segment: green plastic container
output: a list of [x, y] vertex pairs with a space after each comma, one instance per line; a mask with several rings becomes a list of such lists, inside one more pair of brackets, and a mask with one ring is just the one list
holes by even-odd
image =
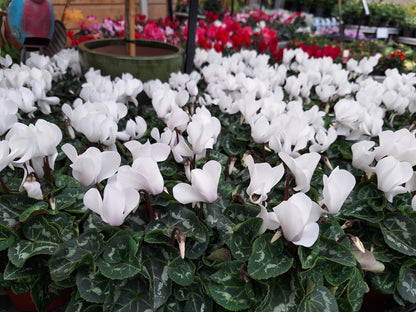
[[79, 44], [80, 61], [82, 70], [85, 73], [92, 67], [100, 70], [102, 75], [110, 75], [112, 78], [119, 77], [124, 73], [131, 73], [134, 77], [139, 79], [143, 82], [154, 79], [159, 79], [164, 82], [168, 81], [169, 77], [172, 72], [183, 72], [184, 68], [184, 51], [179, 47], [169, 44], [157, 41], [145, 40], [135, 40], [136, 46], [137, 56], [128, 56], [127, 48], [128, 44], [122, 39], [101, 39], [99, 40], [87, 41]]

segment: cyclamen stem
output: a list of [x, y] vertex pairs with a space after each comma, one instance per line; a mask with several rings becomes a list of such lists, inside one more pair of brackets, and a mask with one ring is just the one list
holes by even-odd
[[52, 173], [52, 171], [49, 165], [48, 156], [47, 156], [45, 157], [44, 158], [44, 162], [43, 166], [44, 170], [44, 175], [47, 180], [52, 184], [54, 183]]
[[354, 223], [358, 224], [359, 229], [361, 229], [362, 228], [361, 223], [362, 222], [358, 219], [350, 219], [352, 220], [347, 220], [341, 227], [341, 229], [344, 229], [352, 227], [354, 224]]
[[229, 155], [229, 156], [225, 165], [224, 178], [224, 180], [226, 180], [229, 174], [230, 168], [234, 166], [236, 160], [236, 156], [233, 154]]
[[146, 190], [141, 190], [138, 192], [144, 194], [145, 198], [145, 202], [146, 212], [148, 216], [149, 220], [149, 221], [153, 221], [155, 219], [154, 217], [154, 213], [149, 194]]
[[176, 138], [176, 142], [179, 143], [179, 138], [180, 140], [179, 134], [180, 136], [180, 131], [179, 130], [175, 128]]
[[10, 192], [3, 179], [0, 176], [0, 183], [2, 187], [4, 194], [9, 195], [10, 195]]
[[263, 162], [266, 162], [266, 154], [265, 143], [263, 143], [262, 146], [262, 152]]
[[236, 193], [233, 196], [232, 202], [235, 203], [239, 203], [243, 205], [247, 205], [246, 204], [243, 198], [240, 194]]
[[179, 226], [175, 226], [172, 231], [171, 233], [170, 242], [171, 246], [173, 246], [174, 248], [175, 244], [176, 233], [178, 230], [178, 236], [180, 235], [184, 235], [180, 227]]
[[293, 175], [289, 173], [287, 173], [286, 176], [285, 185], [284, 196], [284, 200], [288, 200], [290, 195], [290, 189], [289, 187], [291, 182], [293, 178]]
[[353, 235], [349, 233], [346, 233], [339, 238], [337, 242], [340, 243], [347, 237], [349, 237], [352, 244], [359, 250], [363, 253], [365, 253], [365, 249], [361, 241], [358, 237]]
[[88, 209], [81, 218], [78, 224], [78, 226], [80, 229], [87, 218], [88, 218], [91, 213], [91, 211], [92, 210]]
[[199, 221], [202, 221], [203, 217], [203, 204], [205, 203], [201, 202], [200, 203], [200, 204], [198, 216]]
[[240, 266], [240, 278], [243, 282], [247, 283], [249, 280], [249, 274], [247, 272], [247, 263], [246, 265], [245, 263]]
[[185, 257], [185, 246], [186, 236], [178, 226], [175, 226], [171, 233], [171, 237], [170, 242], [173, 247], [175, 246], [175, 235], [178, 230], [178, 234], [176, 238], [178, 242], [180, 254], [181, 258], [184, 259]]
[[100, 183], [97, 183], [95, 184], [98, 191], [101, 197], [101, 199], [104, 199], [103, 191], [102, 190], [99, 184]]

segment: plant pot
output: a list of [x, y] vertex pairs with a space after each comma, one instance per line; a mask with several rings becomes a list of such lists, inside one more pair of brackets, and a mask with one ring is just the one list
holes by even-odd
[[[37, 311], [36, 307], [30, 295], [30, 292], [19, 294], [14, 293], [11, 288], [7, 289], [10, 299], [14, 307], [18, 311]], [[53, 311], [63, 305], [69, 301], [72, 290], [71, 289], [67, 289], [53, 301], [45, 311], [48, 312]]]
[[173, 45], [161, 42], [148, 40], [136, 40], [136, 56], [128, 56], [128, 44], [122, 39], [101, 39], [99, 40], [86, 41], [78, 45], [79, 49], [81, 67], [84, 73], [92, 67], [101, 70], [101, 75], [110, 75], [112, 78], [119, 77], [124, 73], [131, 73], [134, 77], [139, 79], [144, 82], [154, 79], [159, 79], [164, 82], [168, 81], [170, 74], [173, 72], [183, 71], [184, 63], [184, 53], [183, 49]]

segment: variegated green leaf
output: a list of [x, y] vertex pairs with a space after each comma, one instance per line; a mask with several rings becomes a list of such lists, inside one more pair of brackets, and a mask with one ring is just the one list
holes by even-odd
[[[19, 218], [19, 210], [13, 208], [3, 203], [4, 202], [0, 202], [0, 224], [1, 224], [7, 227], [11, 227], [18, 222]], [[4, 197], [7, 197], [3, 195], [2, 197], [2, 201]], [[18, 198], [15, 199], [18, 200]]]
[[149, 296], [149, 286], [146, 280], [138, 274], [134, 279], [116, 280], [110, 282], [109, 292], [105, 299], [103, 307], [104, 311], [120, 312], [143, 311], [155, 311], [151, 303]]
[[[55, 288], [52, 284], [48, 274], [39, 274], [37, 279], [33, 285], [32, 285], [30, 294], [32, 299], [35, 304], [38, 311], [45, 311], [55, 299], [65, 292], [65, 290]], [[66, 290], [68, 297], [70, 296], [70, 290]]]
[[383, 236], [386, 243], [389, 247], [406, 255], [412, 256], [416, 256], [416, 224], [414, 221], [400, 213], [393, 213], [386, 216], [383, 221], [380, 225]]
[[[82, 312], [86, 311], [90, 303], [88, 303], [74, 291], [68, 304], [66, 308], [65, 312]], [[101, 306], [99, 311], [102, 312], [102, 308]]]
[[181, 312], [184, 310], [184, 306], [182, 302], [177, 301], [175, 297], [173, 296], [171, 296], [164, 306], [163, 312]]
[[57, 281], [61, 281], [67, 278], [75, 269], [78, 266], [82, 263], [84, 258], [89, 261], [93, 261], [100, 255], [104, 248], [103, 236], [96, 230], [92, 229], [85, 232], [78, 237], [75, 238], [60, 245], [56, 252], [52, 257], [49, 263], [50, 271], [52, 279]]
[[310, 293], [303, 298], [298, 308], [298, 312], [313, 312], [317, 311], [324, 312], [337, 312], [339, 311], [337, 303], [335, 298], [328, 288], [322, 286], [316, 288]]
[[52, 225], [42, 216], [36, 216], [36, 217], [29, 219], [25, 224], [23, 228], [23, 232], [26, 238], [32, 241], [37, 242], [51, 242], [59, 244], [63, 240], [59, 237], [59, 233], [57, 228]]
[[162, 306], [167, 301], [171, 294], [171, 290], [172, 284], [167, 272], [168, 270], [168, 265], [170, 256], [168, 252], [165, 248], [158, 248], [156, 250], [153, 246], [143, 245], [139, 252], [141, 252], [140, 261], [142, 265], [143, 272], [142, 273], [149, 281], [149, 299], [151, 307], [155, 310]]
[[249, 219], [254, 218], [258, 215], [260, 211], [257, 207], [249, 205], [233, 204], [229, 205], [224, 212], [224, 216], [228, 218], [230, 220], [236, 225], [245, 221]]
[[126, 259], [125, 261], [118, 263], [111, 263], [107, 262], [100, 257], [97, 261], [97, 265], [98, 265], [102, 274], [108, 278], [113, 279], [122, 279], [132, 277], [139, 273], [141, 269], [141, 266], [137, 259]]
[[348, 300], [353, 308], [354, 311], [359, 311], [362, 304], [364, 293], [368, 291], [368, 287], [364, 280], [362, 275], [358, 269], [354, 267], [354, 272], [348, 284], [347, 289], [347, 294]]
[[324, 275], [327, 282], [333, 286], [338, 286], [345, 282], [346, 281], [351, 278], [351, 276], [354, 272], [354, 267], [349, 266], [345, 266], [334, 262], [335, 263], [330, 263], [330, 267], [329, 269], [325, 271]]
[[278, 240], [273, 243], [270, 242], [274, 234], [268, 233], [264, 233], [258, 238], [254, 242], [251, 255], [248, 264], [248, 272], [251, 277], [255, 279], [266, 279], [280, 275], [288, 271], [293, 263], [293, 259], [284, 248], [282, 240]]
[[26, 267], [20, 268], [14, 265], [10, 262], [8, 262], [4, 270], [4, 275], [3, 275], [5, 280], [19, 280], [19, 281], [28, 283], [33, 280], [37, 278], [39, 274], [39, 270], [32, 267]]
[[69, 184], [61, 191], [55, 195], [56, 203], [56, 209], [61, 210], [66, 209], [71, 211], [80, 213], [86, 211], [86, 209], [83, 204], [83, 198], [85, 193], [87, 192], [88, 188], [83, 186], [79, 184], [79, 182], [74, 179], [70, 177], [65, 179], [65, 183]]
[[8, 256], [11, 262], [18, 267], [22, 267], [29, 258], [33, 256], [42, 254], [47, 255], [53, 255], [57, 249], [59, 245], [58, 243], [52, 242], [41, 241], [37, 242], [33, 242], [25, 240], [17, 240], [8, 250]]
[[351, 217], [361, 219], [373, 223], [380, 222], [383, 218], [383, 212], [379, 210], [377, 211], [372, 208], [368, 203], [368, 199], [362, 199], [360, 200], [355, 200], [350, 204], [344, 206], [341, 211], [341, 214], [346, 217], [351, 218]]
[[76, 276], [76, 284], [81, 297], [89, 302], [96, 303], [103, 303], [108, 293], [109, 280], [99, 273], [95, 273], [87, 270], [79, 270]]
[[240, 277], [241, 272], [244, 262], [238, 261], [231, 261], [218, 265], [218, 270], [210, 276], [211, 281], [208, 285], [208, 288], [211, 295], [218, 304], [227, 309], [233, 311], [237, 311], [247, 309], [251, 306], [245, 287], [245, 282]]
[[263, 220], [260, 218], [252, 218], [236, 226], [230, 242], [230, 248], [233, 255], [237, 260], [241, 260], [245, 261], [249, 259], [252, 249], [252, 244], [258, 233], [262, 224]]
[[386, 268], [385, 271], [378, 273], [374, 273], [370, 272], [368, 273], [371, 283], [372, 288], [376, 291], [380, 293], [387, 294], [391, 294], [394, 292], [396, 285], [398, 277], [396, 272], [394, 268], [390, 267], [390, 265], [386, 264]]
[[281, 276], [268, 280], [267, 284], [268, 284], [270, 288], [263, 303], [256, 309], [256, 312], [293, 312], [297, 311], [297, 307], [299, 306], [300, 302], [304, 295], [302, 288], [297, 277], [294, 274], [288, 273]]
[[339, 243], [334, 240], [326, 238], [321, 236], [316, 244], [311, 248], [306, 248], [301, 246], [298, 251], [301, 262], [304, 269], [313, 267], [318, 259], [325, 259], [347, 266], [355, 266], [356, 262], [355, 258], [348, 248], [343, 244]]
[[47, 202], [43, 201], [38, 201], [38, 202], [24, 210], [20, 215], [19, 217], [19, 221], [23, 222], [27, 220], [32, 214], [44, 214], [49, 213], [54, 211], [47, 211], [49, 206], [49, 205]]
[[401, 297], [406, 300], [412, 303], [416, 303], [416, 266], [414, 262], [413, 261], [413, 265], [406, 265], [401, 267], [399, 275], [400, 276], [399, 281], [397, 286], [397, 290]]
[[67, 241], [74, 238], [74, 237], [78, 235], [78, 229], [76, 224], [75, 223], [75, 217], [63, 212], [59, 212], [59, 213], [51, 215], [44, 216], [48, 223], [54, 226], [59, 229], [59, 235], [62, 240], [63, 241]]
[[0, 225], [0, 251], [4, 250], [10, 247], [14, 242], [17, 237], [15, 233], [9, 228], [1, 224]]
[[170, 278], [176, 283], [182, 286], [188, 286], [192, 284], [194, 280], [194, 274], [195, 268], [193, 264], [185, 259], [180, 258], [182, 257], [178, 257], [169, 263], [168, 267], [168, 271], [167, 271]]
[[213, 300], [206, 294], [202, 291], [201, 287], [199, 287], [192, 291], [191, 291], [190, 295], [188, 299], [185, 304], [184, 310], [182, 311], [187, 312], [192, 312], [196, 311], [201, 312], [212, 312], [213, 310]]

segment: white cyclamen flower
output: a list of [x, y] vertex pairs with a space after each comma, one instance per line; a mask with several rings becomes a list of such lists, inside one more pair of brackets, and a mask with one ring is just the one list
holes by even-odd
[[310, 182], [313, 174], [317, 165], [321, 158], [321, 156], [317, 153], [310, 153], [304, 154], [296, 158], [293, 158], [284, 152], [280, 152], [278, 155], [288, 167], [295, 176], [296, 184], [295, 191], [308, 192], [310, 188]]
[[21, 193], [24, 189], [27, 193], [28, 197], [33, 198], [39, 200], [43, 200], [43, 196], [41, 186], [40, 184], [35, 177], [33, 168], [28, 165], [25, 167], [23, 167], [24, 171], [24, 176], [21, 184], [19, 190]]
[[156, 161], [150, 157], [140, 157], [135, 160], [130, 168], [130, 166], [123, 166], [118, 169], [117, 179], [123, 184], [129, 188], [133, 188], [137, 191], [145, 191], [150, 194], [155, 195], [159, 194], [163, 192], [164, 185], [164, 181]]
[[254, 163], [254, 158], [250, 155], [246, 157], [245, 162], [248, 168], [250, 175], [250, 183], [246, 191], [249, 196], [251, 202], [257, 204], [261, 204], [267, 200], [267, 195], [274, 186], [279, 182], [282, 177], [284, 173], [284, 169], [282, 164], [278, 165], [280, 166], [273, 167], [268, 163]]
[[375, 171], [377, 175], [378, 189], [384, 192], [386, 197], [389, 202], [392, 202], [395, 195], [406, 193], [407, 191], [406, 187], [402, 186], [402, 184], [406, 183], [412, 178], [413, 174], [413, 170], [411, 165], [407, 162], [401, 162], [393, 156], [388, 156], [378, 161], [377, 165], [375, 167]]
[[354, 177], [351, 173], [346, 170], [340, 169], [337, 166], [331, 173], [328, 178], [325, 174], [323, 177], [324, 188], [323, 189], [323, 200], [318, 204], [325, 205], [329, 214], [337, 214], [345, 201], [354, 187], [356, 182]]
[[410, 132], [407, 128], [403, 128], [394, 132], [390, 130], [384, 131], [379, 134], [379, 146], [374, 149], [376, 160], [380, 159], [386, 156], [393, 156], [398, 160], [407, 162], [414, 166], [416, 165], [416, 142], [415, 133]]
[[138, 206], [140, 200], [140, 196], [138, 192], [131, 188], [126, 188], [125, 185], [116, 182], [108, 183], [104, 190], [103, 197], [105, 198], [102, 198], [98, 190], [94, 188], [90, 189], [85, 193], [83, 202], [86, 207], [97, 213], [101, 216], [102, 220], [112, 226], [118, 226], [123, 224], [124, 220], [128, 215], [132, 211]]
[[0, 171], [2, 171], [8, 165], [10, 161], [10, 157], [9, 154], [10, 150], [9, 145], [7, 140], [2, 140], [4, 141], [0, 141]]
[[120, 166], [121, 158], [117, 152], [113, 151], [107, 151], [101, 152], [98, 148], [92, 147], [88, 148], [84, 153], [78, 155], [75, 147], [68, 143], [62, 146], [62, 150], [72, 162], [71, 166], [73, 177], [79, 181], [84, 186], [90, 186], [100, 182], [114, 175], [119, 167]]
[[293, 242], [294, 244], [309, 247], [313, 245], [319, 236], [319, 226], [316, 222], [320, 217], [322, 212], [323, 212], [319, 205], [312, 201], [308, 196], [303, 193], [296, 193], [287, 200], [282, 202], [273, 209], [277, 216], [278, 221], [282, 229], [284, 237], [289, 241]]
[[182, 204], [186, 204], [196, 202], [200, 202], [211, 203], [215, 201], [218, 197], [217, 192], [218, 184], [221, 173], [221, 165], [218, 161], [211, 160], [204, 165], [202, 169], [193, 169], [191, 172], [191, 185], [184, 183], [179, 183], [173, 187], [173, 195], [176, 200]]
[[192, 144], [192, 150], [195, 155], [205, 154], [206, 149], [211, 149], [216, 142], [218, 136], [221, 130], [221, 126], [220, 122], [216, 117], [212, 117], [210, 113], [207, 108], [205, 106], [197, 108], [196, 113], [192, 117], [192, 121], [188, 124], [187, 128], [188, 138], [189, 143]]
[[270, 212], [268, 212], [266, 208], [262, 205], [260, 205], [260, 213], [255, 217], [261, 218], [263, 221], [262, 225], [259, 231], [259, 235], [263, 233], [267, 230], [275, 230], [279, 228], [280, 224], [274, 211]]
[[44, 157], [48, 157], [48, 164], [51, 169], [53, 169], [55, 160], [58, 154], [56, 147], [61, 141], [62, 137], [62, 133], [58, 126], [42, 119], [38, 119], [36, 123], [28, 126], [21, 123], [14, 124], [5, 137], [9, 142], [11, 160], [16, 164], [21, 164], [31, 160], [34, 168], [38, 176], [43, 176], [43, 171]]
[[144, 119], [140, 116], [136, 116], [134, 121], [131, 119], [128, 120], [126, 124], [126, 130], [117, 132], [117, 137], [118, 139], [123, 141], [134, 140], [140, 139], [146, 131], [147, 129], [147, 125]]
[[370, 151], [370, 150], [375, 144], [375, 142], [371, 141], [367, 141], [363, 140], [353, 144], [351, 147], [353, 157], [352, 164], [355, 168], [360, 169], [366, 172], [373, 172], [374, 168], [370, 166], [374, 160], [375, 155], [374, 151]]

